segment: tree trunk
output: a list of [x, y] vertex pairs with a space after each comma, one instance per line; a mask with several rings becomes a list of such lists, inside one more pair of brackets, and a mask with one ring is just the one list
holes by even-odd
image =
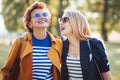
[[101, 30], [103, 31], [101, 31], [103, 36], [103, 40], [106, 41], [108, 41], [107, 30], [105, 26], [106, 22], [107, 22], [107, 18], [108, 8], [108, 0], [105, 0], [104, 8], [103, 13], [102, 28]]
[[[59, 0], [59, 4], [60, 2], [59, 7], [59, 11], [58, 9], [59, 12], [58, 17], [56, 18], [58, 18], [62, 17], [63, 11], [69, 4], [69, 0]], [[59, 27], [57, 27], [58, 35], [60, 35], [60, 32]], [[63, 4], [63, 1], [66, 1], [66, 4]], [[59, 26], [58, 23], [57, 26]]]
[[[62, 16], [63, 12], [63, 3], [62, 5], [63, 0], [59, 0], [59, 11], [58, 9], [59, 13], [57, 17], [58, 18], [60, 18]], [[57, 27], [58, 35], [60, 35], [60, 33], [59, 24], [57, 22]]]

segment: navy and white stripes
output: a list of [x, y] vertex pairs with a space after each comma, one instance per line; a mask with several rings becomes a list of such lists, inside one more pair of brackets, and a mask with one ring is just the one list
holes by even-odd
[[49, 48], [50, 50], [51, 45], [51, 41], [49, 36], [47, 35], [48, 36], [44, 39], [40, 40], [36, 39], [33, 35], [32, 38], [32, 42], [33, 50], [32, 57], [33, 61], [32, 68], [32, 80], [53, 80], [52, 66], [52, 62], [51, 61], [48, 57], [47, 55]]
[[80, 58], [76, 58], [72, 57], [68, 54], [66, 63], [67, 63], [68, 72], [69, 78], [69, 80], [83, 80], [82, 70], [81, 67], [80, 62]]
[[33, 46], [33, 71], [32, 69], [33, 73], [32, 71], [33, 75], [32, 73], [33, 76], [33, 80], [52, 80], [53, 77], [52, 76], [51, 68], [52, 70], [52, 64], [47, 55], [47, 53], [50, 47], [43, 47]]

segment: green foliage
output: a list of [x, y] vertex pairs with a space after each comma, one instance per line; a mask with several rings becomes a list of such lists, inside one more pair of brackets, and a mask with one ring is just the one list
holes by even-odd
[[8, 46], [0, 44], [0, 70], [2, 68], [5, 62], [5, 61], [7, 58], [10, 46]]
[[[120, 11], [119, 13], [120, 7], [120, 0], [107, 0], [108, 2], [108, 10], [106, 20], [105, 26], [108, 32], [112, 32], [110, 31], [115, 30], [120, 31], [120, 27], [117, 26], [120, 26], [119, 22], [120, 24]], [[103, 19], [100, 18], [103, 18], [103, 14], [104, 6], [105, 2], [104, 4], [105, 0], [87, 0], [87, 3], [88, 7], [87, 7], [90, 12], [94, 13], [98, 13], [99, 14], [99, 18], [98, 22], [101, 23]]]
[[[58, 18], [62, 16], [64, 8], [65, 9], [68, 5], [69, 7], [69, 1], [71, 0], [3, 0], [2, 3], [2, 13], [5, 23], [6, 27], [10, 32], [12, 31], [16, 31], [20, 32], [25, 30], [23, 26], [23, 22], [22, 21], [23, 15], [27, 7], [31, 4], [36, 1], [42, 1], [46, 3], [52, 15], [51, 23], [51, 27], [49, 27], [49, 31], [55, 34], [59, 35], [59, 29], [57, 21]], [[77, 9], [78, 9], [84, 13], [90, 12], [91, 14], [91, 16], [88, 17], [89, 22], [91, 27], [93, 31], [95, 30], [99, 31], [101, 30], [101, 26], [103, 18], [104, 1], [106, 0], [86, 0], [86, 2], [82, 4], [82, 6], [77, 5]], [[120, 11], [119, 13], [120, 7], [120, 0], [108, 0], [108, 5], [109, 3], [108, 8], [109, 6], [108, 10], [105, 26], [108, 32], [110, 32], [114, 29], [115, 30], [120, 31], [120, 27], [117, 26], [120, 26]], [[75, 4], [78, 4], [80, 0], [74, 0]], [[94, 15], [95, 14], [99, 15], [95, 18], [92, 15]]]
[[110, 64], [110, 68], [112, 69], [110, 69], [112, 74], [113, 80], [119, 80], [120, 78], [119, 71], [120, 73], [120, 67], [119, 69], [120, 65], [120, 57], [119, 59], [120, 53], [120, 43], [116, 42], [109, 42], [111, 43], [106, 43], [106, 48], [108, 53]]
[[[8, 30], [8, 31], [12, 32], [10, 31], [16, 31], [20, 28], [23, 29], [22, 18], [24, 11], [26, 7], [25, 7], [27, 4], [26, 5], [24, 1], [19, 2], [21, 1], [15, 1], [13, 0], [12, 2], [8, 0], [3, 0], [2, 5], [2, 14], [4, 18], [6, 27]], [[18, 26], [22, 26], [20, 27], [18, 28]], [[23, 6], [24, 4], [24, 8]]]
[[[54, 0], [56, 1], [52, 0], [3, 0], [2, 3], [2, 13], [5, 23], [5, 25], [8, 31], [10, 32], [15, 31], [20, 32], [25, 30], [23, 26], [23, 22], [22, 21], [23, 15], [27, 7], [31, 4], [36, 1], [41, 1], [46, 3], [52, 15], [51, 24], [51, 28], [50, 26], [49, 31], [58, 35], [59, 35], [59, 30], [57, 20], [59, 16], [60, 18], [60, 14], [61, 16], [62, 14], [61, 10], [62, 12], [67, 5], [68, 7], [68, 0]], [[62, 3], [62, 6], [59, 4]]]

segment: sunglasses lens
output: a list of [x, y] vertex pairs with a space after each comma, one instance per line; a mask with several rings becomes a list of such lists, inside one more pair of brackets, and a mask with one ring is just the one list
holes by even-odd
[[61, 22], [61, 20], [64, 24], [65, 23], [69, 21], [69, 18], [67, 17], [62, 17], [64, 18], [59, 18], [58, 21]]
[[64, 17], [63, 20], [63, 22], [67, 22], [68, 21], [68, 17]]
[[41, 14], [45, 17], [47, 17], [49, 15], [46, 13]]
[[41, 17], [39, 13], [36, 13], [35, 16], [35, 18], [40, 18]]
[[[39, 13], [37, 13], [33, 16], [36, 18], [40, 18], [41, 16]], [[45, 17], [45, 18], [49, 16], [48, 15], [47, 13], [43, 13], [42, 16]]]

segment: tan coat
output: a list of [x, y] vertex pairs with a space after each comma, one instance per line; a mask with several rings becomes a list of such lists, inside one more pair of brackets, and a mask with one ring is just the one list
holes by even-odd
[[[22, 51], [20, 55], [20, 70], [18, 80], [32, 80], [32, 34], [30, 33], [28, 33], [24, 35], [23, 38], [23, 44]], [[52, 61], [53, 65], [53, 72], [54, 80], [61, 80], [60, 69], [61, 62], [62, 46], [62, 42], [59, 38], [54, 36], [50, 33], [48, 31], [48, 34], [50, 37], [52, 45], [51, 46], [50, 50], [48, 52], [48, 56], [51, 61]], [[1, 70], [2, 78], [4, 78], [5, 75], [8, 69], [13, 65], [16, 55], [16, 53], [18, 49], [20, 41], [20, 38], [17, 38], [14, 42], [10, 50], [10, 53], [7, 60], [5, 65]], [[5, 80], [5, 79], [1, 79], [4, 80]]]

